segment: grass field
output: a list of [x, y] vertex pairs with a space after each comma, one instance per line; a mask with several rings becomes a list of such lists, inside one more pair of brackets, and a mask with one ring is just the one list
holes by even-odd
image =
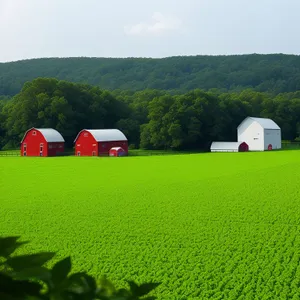
[[116, 158], [74, 157], [42, 158], [0, 157], [0, 235], [18, 235], [33, 242], [24, 247], [22, 251], [34, 251], [45, 250], [58, 251], [58, 258], [72, 254], [76, 272], [83, 268], [94, 274], [105, 274], [120, 285], [124, 285], [125, 279], [132, 279], [138, 282], [158, 281], [163, 283], [155, 292], [162, 299], [300, 299], [300, 151], [282, 151], [259, 153], [226, 153]]

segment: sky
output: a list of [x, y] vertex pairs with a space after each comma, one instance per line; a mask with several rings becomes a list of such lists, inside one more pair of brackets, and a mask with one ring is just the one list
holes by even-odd
[[0, 0], [0, 62], [14, 61], [24, 59], [46, 57], [163, 57], [181, 55], [220, 55], [262, 53], [275, 53], [300, 54], [300, 41], [298, 34], [300, 27], [300, 20], [298, 14], [300, 10], [300, 0], [118, 0]]

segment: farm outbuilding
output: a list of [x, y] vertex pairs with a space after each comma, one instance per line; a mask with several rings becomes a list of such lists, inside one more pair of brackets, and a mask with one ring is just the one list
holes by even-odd
[[244, 142], [212, 142], [210, 150], [212, 151], [210, 152], [246, 152], [249, 150], [249, 146]]
[[238, 135], [238, 141], [248, 143], [250, 151], [263, 151], [268, 150], [281, 149], [281, 129], [273, 120], [265, 118], [260, 118], [248, 117], [237, 127]]
[[114, 147], [110, 149], [109, 152], [109, 156], [115, 157], [126, 156], [126, 154], [125, 150], [121, 147]]
[[79, 132], [74, 142], [75, 144], [75, 155], [80, 156], [108, 156], [111, 148], [117, 147], [121, 147], [124, 151], [125, 155], [129, 154], [128, 153], [128, 141], [126, 137], [120, 130], [116, 129], [84, 129]]
[[21, 156], [56, 156], [64, 152], [64, 139], [60, 133], [56, 130], [51, 128], [30, 128], [25, 134], [21, 142]]

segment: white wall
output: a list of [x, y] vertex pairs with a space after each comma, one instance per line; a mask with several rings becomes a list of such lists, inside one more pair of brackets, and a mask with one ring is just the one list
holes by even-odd
[[281, 149], [281, 130], [269, 129], [265, 129], [264, 132], [264, 149], [266, 150], [268, 149], [268, 145], [271, 144], [273, 150], [276, 149]]
[[248, 119], [238, 128], [238, 141], [241, 142], [245, 142], [247, 143], [249, 147], [249, 151], [263, 151], [264, 149], [264, 131], [261, 125], [255, 121]]

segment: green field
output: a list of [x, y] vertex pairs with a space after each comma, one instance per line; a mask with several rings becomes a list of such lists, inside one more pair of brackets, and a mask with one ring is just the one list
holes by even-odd
[[71, 254], [77, 272], [83, 268], [94, 274], [107, 274], [113, 281], [122, 286], [126, 279], [133, 279], [140, 283], [146, 281], [158, 281], [163, 283], [156, 291], [156, 295], [163, 299], [300, 299], [300, 151], [283, 151], [279, 152], [249, 153], [202, 154], [116, 158], [74, 157], [42, 158], [0, 157], [0, 235], [19, 235], [32, 242], [24, 247], [22, 251], [34, 251], [45, 250], [58, 251], [58, 259]]

